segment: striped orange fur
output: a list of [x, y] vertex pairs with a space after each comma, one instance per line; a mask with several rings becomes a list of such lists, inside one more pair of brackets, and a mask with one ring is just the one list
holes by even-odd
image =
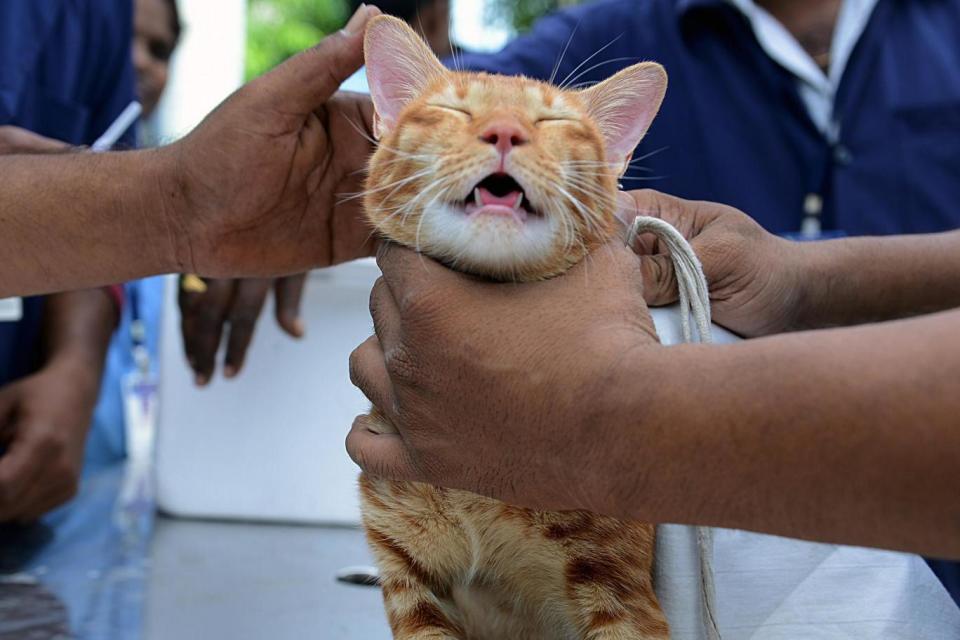
[[[377, 112], [380, 145], [370, 162], [365, 203], [368, 219], [385, 238], [416, 248], [457, 269], [500, 280], [530, 281], [560, 275], [614, 235], [617, 180], [659, 106], [665, 87], [665, 74], [660, 66], [649, 62], [626, 69], [604, 83], [584, 91], [564, 90], [530, 79], [445, 71], [406, 24], [383, 16], [369, 25], [366, 40], [368, 75]], [[379, 568], [387, 615], [395, 638], [405, 640], [648, 640], [669, 638], [668, 627], [653, 590], [651, 574], [655, 527], [580, 511], [557, 513], [522, 509], [467, 492], [362, 475], [360, 481], [364, 526]], [[375, 408], [370, 412], [384, 433], [394, 430]]]

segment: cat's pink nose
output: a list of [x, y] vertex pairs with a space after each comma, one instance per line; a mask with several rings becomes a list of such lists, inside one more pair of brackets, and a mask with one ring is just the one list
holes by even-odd
[[506, 155], [513, 147], [520, 146], [529, 142], [529, 139], [525, 131], [518, 125], [510, 122], [499, 121], [489, 124], [480, 136], [482, 141], [495, 146], [501, 155]]

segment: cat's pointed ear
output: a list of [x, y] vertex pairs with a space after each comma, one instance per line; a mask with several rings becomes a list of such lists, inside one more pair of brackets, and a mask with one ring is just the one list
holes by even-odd
[[446, 70], [419, 35], [403, 21], [391, 16], [382, 15], [373, 19], [366, 28], [364, 46], [367, 79], [377, 116], [374, 129], [378, 135], [390, 130], [395, 124], [400, 111], [412, 100], [421, 94], [436, 78], [445, 74]]
[[625, 68], [613, 76], [581, 93], [589, 114], [593, 118], [604, 137], [608, 161], [612, 163], [623, 164], [625, 169], [635, 148], [646, 133], [661, 105], [667, 87], [667, 76], [663, 66], [652, 62], [644, 62]]

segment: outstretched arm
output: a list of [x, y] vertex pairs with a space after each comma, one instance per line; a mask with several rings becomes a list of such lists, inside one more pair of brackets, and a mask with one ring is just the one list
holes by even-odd
[[[851, 238], [819, 242], [791, 242], [768, 233], [746, 215], [730, 207], [708, 202], [687, 201], [650, 190], [639, 190], [621, 194], [621, 217], [629, 223], [637, 215], [654, 215], [672, 224], [689, 240], [700, 259], [708, 279], [715, 321], [748, 337], [791, 331], [850, 325], [901, 318], [960, 306], [960, 232], [907, 236]], [[647, 303], [656, 306], [676, 301], [677, 289], [671, 259], [662, 253], [654, 237], [646, 237], [638, 244]]]
[[206, 276], [280, 275], [370, 254], [369, 235], [356, 200], [341, 204], [342, 194], [359, 191], [370, 146], [362, 132], [368, 132], [372, 109], [368, 97], [345, 95], [330, 99], [341, 83], [362, 63], [362, 35], [367, 20], [378, 12], [372, 7], [362, 7], [344, 29], [237, 91], [186, 138], [168, 147], [155, 150], [95, 155], [82, 153], [47, 156], [8, 156], [0, 158], [0, 228], [0, 297], [87, 287], [160, 273], [189, 271]]
[[960, 310], [918, 318], [853, 328], [791, 334], [725, 346], [636, 349], [622, 363], [617, 379], [650, 382], [610, 387], [605, 397], [620, 417], [609, 421], [610, 491], [606, 511], [641, 518], [746, 529], [815, 540], [909, 550], [960, 558], [960, 429], [956, 428], [960, 405]]
[[0, 253], [5, 257], [0, 272], [0, 296], [43, 293], [138, 278], [142, 276], [179, 270], [189, 257], [178, 251], [185, 230], [174, 214], [174, 201], [179, 190], [172, 180], [172, 154], [168, 151], [139, 151], [97, 155], [89, 154], [0, 156], [0, 172], [4, 177], [0, 193]]

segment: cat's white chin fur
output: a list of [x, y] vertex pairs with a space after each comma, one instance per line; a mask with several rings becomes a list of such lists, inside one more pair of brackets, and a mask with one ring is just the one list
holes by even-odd
[[441, 258], [455, 268], [500, 279], [509, 279], [519, 271], [540, 264], [556, 251], [557, 245], [562, 243], [563, 232], [557, 216], [529, 216], [522, 222], [513, 217], [496, 215], [467, 215], [462, 206], [438, 203], [424, 209], [418, 225], [418, 241], [420, 250]]

